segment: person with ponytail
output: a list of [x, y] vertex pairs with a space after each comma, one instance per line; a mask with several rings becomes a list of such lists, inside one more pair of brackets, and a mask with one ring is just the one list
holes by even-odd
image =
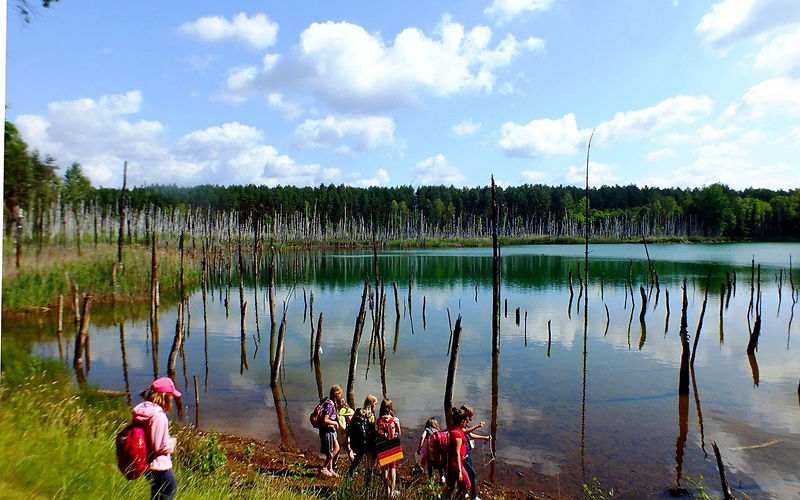
[[470, 479], [464, 466], [464, 462], [467, 451], [467, 440], [464, 429], [469, 420], [468, 414], [460, 408], [451, 408], [452, 424], [449, 429], [450, 435], [450, 442], [449, 457], [446, 481], [447, 489], [446, 487], [445, 498], [451, 498], [453, 491], [457, 486], [456, 498], [463, 498], [467, 492], [471, 489]]

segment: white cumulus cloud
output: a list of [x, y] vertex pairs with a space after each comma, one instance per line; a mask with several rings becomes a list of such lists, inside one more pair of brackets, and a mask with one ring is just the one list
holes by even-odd
[[[620, 178], [617, 172], [618, 167], [615, 165], [591, 161], [589, 163], [589, 182], [590, 186], [614, 185], [619, 183]], [[581, 186], [585, 185], [586, 179], [586, 166], [576, 166], [572, 165], [567, 167], [564, 178], [567, 183]]]
[[341, 182], [341, 172], [335, 169], [322, 169], [318, 164], [299, 164], [290, 157], [279, 153], [275, 147], [267, 144], [261, 131], [253, 127], [234, 122], [195, 131], [180, 137], [172, 147], [167, 140], [166, 128], [160, 122], [146, 120], [132, 121], [129, 116], [139, 113], [143, 100], [140, 91], [132, 91], [124, 94], [103, 96], [96, 100], [87, 98], [51, 103], [43, 115], [19, 115], [15, 121], [23, 137], [31, 147], [55, 157], [61, 166], [78, 161], [94, 185], [119, 187], [122, 182], [122, 164], [129, 160], [129, 181], [132, 185], [160, 183], [191, 185], [206, 183], [227, 185], [234, 184], [264, 184], [273, 186], [278, 184], [315, 185], [321, 182]]
[[800, 113], [800, 79], [777, 78], [764, 81], [757, 84], [750, 89], [743, 95], [741, 103], [729, 106], [725, 113], [725, 118], [753, 119], [762, 118], [772, 113], [778, 113], [784, 115], [788, 113]]
[[371, 33], [359, 25], [346, 22], [313, 23], [301, 33], [298, 43], [285, 55], [265, 59], [260, 67], [252, 65], [233, 69], [229, 72], [224, 93], [228, 98], [243, 99], [257, 93], [292, 92], [310, 94], [338, 110], [371, 114], [392, 109], [415, 106], [425, 94], [444, 96], [466, 91], [491, 91], [496, 78], [495, 69], [508, 65], [522, 50], [535, 50], [538, 45], [532, 42], [519, 43], [511, 34], [491, 48], [492, 31], [488, 27], [478, 26], [468, 30], [445, 15], [437, 29], [438, 38], [430, 37], [417, 28], [405, 28], [387, 43], [379, 33]]
[[658, 150], [652, 151], [647, 154], [647, 161], [660, 161], [671, 158], [675, 156], [675, 152], [673, 149], [666, 147], [668, 148], [663, 148]]
[[696, 130], [687, 134], [676, 134], [678, 133], [667, 134], [664, 139], [667, 144], [675, 145], [686, 144], [695, 144], [713, 142], [739, 131], [738, 127], [734, 125], [729, 125], [723, 128], [720, 128], [710, 124], [704, 124]]
[[501, 21], [505, 21], [523, 14], [548, 10], [554, 0], [494, 0], [492, 4], [484, 10], [484, 15], [495, 17]]
[[728, 47], [737, 41], [768, 32], [778, 27], [793, 23], [800, 20], [800, 12], [796, 0], [724, 0], [712, 5], [711, 10], [702, 17], [695, 30], [706, 45], [723, 55]]
[[194, 21], [185, 23], [178, 28], [181, 33], [206, 41], [238, 40], [244, 42], [257, 49], [264, 49], [274, 45], [277, 39], [278, 24], [272, 21], [264, 14], [256, 14], [251, 17], [242, 12], [235, 15], [230, 21], [221, 16], [210, 16], [202, 17]]
[[393, 120], [389, 117], [377, 116], [336, 116], [330, 115], [322, 119], [310, 119], [299, 125], [294, 132], [293, 139], [296, 146], [303, 148], [313, 148], [327, 146], [346, 146], [347, 150], [363, 151], [393, 144], [395, 127]]
[[499, 145], [509, 156], [532, 157], [575, 153], [578, 145], [588, 138], [587, 132], [578, 129], [575, 114], [570, 113], [557, 120], [547, 119], [534, 120], [522, 126], [512, 122], [507, 122], [502, 125]]
[[414, 178], [413, 185], [461, 185], [466, 179], [459, 168], [453, 165], [441, 154], [437, 154], [436, 156], [428, 158], [418, 163], [413, 170]]
[[800, 69], [800, 26], [794, 31], [777, 36], [761, 49], [756, 55], [754, 64], [757, 69], [766, 69], [781, 75], [789, 75]]
[[384, 169], [380, 168], [376, 173], [376, 176], [372, 178], [358, 180], [356, 184], [362, 187], [384, 186], [389, 183], [390, 179], [388, 172]]
[[267, 95], [267, 102], [269, 107], [281, 111], [286, 119], [291, 120], [300, 116], [303, 112], [302, 106], [298, 103], [286, 100], [281, 93], [274, 92]]
[[800, 145], [800, 126], [793, 129], [786, 138], [785, 140], [787, 140], [791, 143]]
[[471, 119], [468, 119], [457, 124], [452, 127], [453, 132], [458, 136], [472, 135], [478, 132], [482, 126], [482, 122], [476, 122]]
[[758, 186], [773, 189], [783, 189], [798, 185], [797, 168], [783, 162], [771, 164], [764, 164], [751, 160], [748, 152], [741, 144], [732, 141], [723, 143], [701, 146], [695, 150], [694, 159], [691, 165], [677, 170], [669, 179], [664, 179], [653, 184], [665, 186], [673, 186], [678, 185], [693, 186], [708, 185], [714, 183], [721, 183], [726, 184], [735, 189], [743, 189], [753, 186]]
[[[597, 143], [608, 143], [615, 140], [648, 137], [659, 131], [672, 125], [693, 123], [700, 117], [710, 114], [713, 103], [709, 97], [679, 96], [666, 99], [654, 106], [632, 111], [616, 113], [613, 118], [597, 125], [594, 138]], [[538, 119], [521, 126], [510, 121], [502, 125], [499, 146], [510, 156], [533, 157], [575, 153], [588, 139], [591, 133], [589, 128], [579, 129], [574, 114], [570, 113], [559, 119]]]
[[616, 113], [612, 119], [602, 123], [597, 126], [595, 137], [601, 143], [611, 139], [646, 137], [657, 131], [674, 124], [689, 124], [695, 122], [698, 117], [710, 114], [713, 103], [709, 97], [701, 97], [680, 95], [662, 101], [654, 106], [633, 111]]

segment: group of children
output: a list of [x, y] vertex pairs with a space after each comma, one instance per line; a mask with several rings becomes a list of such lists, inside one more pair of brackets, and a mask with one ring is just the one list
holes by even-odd
[[[400, 437], [402, 433], [399, 419], [394, 415], [393, 402], [388, 399], [382, 399], [377, 417], [374, 412], [378, 399], [371, 395], [366, 396], [362, 407], [355, 410], [349, 407], [343, 396], [341, 386], [335, 385], [330, 388], [329, 397], [323, 398], [312, 416], [312, 422], [319, 430], [321, 452], [326, 458], [319, 474], [330, 477], [340, 477], [335, 470], [337, 458], [343, 451], [351, 461], [346, 476], [351, 477], [356, 473], [361, 462], [366, 458], [366, 474], [371, 474], [379, 455], [377, 449], [386, 447], [381, 444]], [[470, 499], [478, 500], [475, 469], [472, 462], [471, 452], [476, 440], [491, 440], [490, 436], [475, 434], [476, 430], [485, 426], [485, 421], [469, 427], [474, 411], [467, 404], [451, 410], [452, 425], [445, 431], [440, 430], [438, 422], [434, 417], [427, 420], [417, 448], [418, 459], [414, 467], [423, 470], [427, 467], [428, 475], [433, 475], [435, 469], [439, 479], [446, 483], [445, 498], [450, 498], [455, 489], [457, 498], [462, 498], [468, 493]], [[390, 496], [396, 496], [400, 493], [396, 488], [396, 460], [380, 465], [383, 482]], [[434, 444], [447, 451], [442, 453]], [[321, 415], [317, 421], [315, 415], [318, 411]], [[432, 458], [431, 453], [438, 455]], [[446, 459], [437, 456], [444, 455]]]
[[[374, 415], [378, 399], [371, 395], [366, 396], [362, 407], [354, 410], [346, 403], [340, 386], [335, 385], [330, 388], [329, 397], [321, 399], [322, 418], [318, 426], [321, 446], [320, 452], [327, 458], [320, 471], [322, 475], [330, 477], [340, 477], [335, 468], [337, 459], [343, 449], [351, 461], [347, 476], [354, 475], [363, 459], [367, 457], [367, 473], [371, 473], [376, 461], [376, 442], [399, 438], [402, 433], [399, 420], [394, 415], [392, 400], [385, 399], [381, 402], [378, 416]], [[396, 460], [381, 467], [382, 477], [390, 495], [395, 496], [399, 494], [396, 488]]]

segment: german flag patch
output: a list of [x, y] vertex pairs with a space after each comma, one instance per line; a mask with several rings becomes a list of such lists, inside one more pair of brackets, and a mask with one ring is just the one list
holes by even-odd
[[403, 459], [403, 450], [400, 442], [400, 438], [398, 437], [392, 439], [380, 442], [376, 444], [377, 457], [380, 466], [383, 467]]

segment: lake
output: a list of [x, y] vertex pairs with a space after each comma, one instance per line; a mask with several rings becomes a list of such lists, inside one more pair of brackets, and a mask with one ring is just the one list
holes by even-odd
[[[581, 484], [597, 477], [603, 487], [641, 497], [668, 497], [668, 488], [687, 487], [686, 475], [697, 481], [703, 474], [707, 489], [719, 491], [719, 478], [711, 442], [718, 443], [731, 486], [753, 497], [787, 498], [800, 495], [800, 396], [800, 358], [796, 353], [800, 324], [800, 308], [793, 303], [788, 274], [790, 254], [794, 265], [794, 285], [800, 285], [800, 244], [654, 244], [647, 247], [660, 286], [654, 287], [643, 245], [590, 245], [587, 330], [584, 338], [584, 304], [578, 276], [584, 249], [579, 245], [502, 247], [501, 336], [497, 375], [494, 461], [489, 446], [479, 441], [474, 456], [480, 478], [551, 495], [581, 495]], [[259, 276], [244, 275], [245, 335], [242, 341], [238, 276], [219, 268], [210, 276], [205, 323], [201, 288], [191, 290], [188, 333], [175, 373], [187, 407], [182, 418], [200, 427], [316, 449], [318, 440], [307, 419], [318, 399], [317, 379], [310, 360], [312, 320], [310, 298], [313, 292], [313, 327], [323, 312], [321, 370], [324, 387], [346, 385], [353, 333], [366, 273], [373, 276], [373, 252], [323, 250], [281, 253], [276, 268], [277, 323], [286, 307], [286, 332], [279, 392], [270, 390], [270, 320], [267, 299], [267, 262], [261, 262]], [[493, 422], [491, 248], [378, 251], [379, 276], [386, 282], [386, 387], [402, 425], [406, 458], [412, 457], [426, 418], [434, 415], [443, 423], [443, 396], [449, 359], [450, 324], [460, 315], [462, 331], [453, 403], [469, 403], [476, 411], [475, 421]], [[90, 382], [105, 389], [140, 391], [154, 378], [154, 363], [147, 305], [96, 306], [92, 312]], [[688, 333], [693, 343], [711, 268], [711, 278], [689, 395], [679, 396], [681, 285], [686, 279]], [[379, 362], [368, 355], [372, 322], [369, 308], [359, 353], [355, 392], [358, 407], [366, 394], [382, 395]], [[178, 301], [164, 292], [160, 312], [160, 340], [155, 363], [163, 376], [175, 330]], [[4, 335], [18, 335], [35, 323], [52, 332], [32, 339], [35, 354], [59, 358], [53, 316], [44, 316], [17, 324], [3, 324]], [[746, 353], [757, 304], [761, 311], [761, 336], [754, 357]], [[751, 261], [760, 266], [760, 296], [751, 301]], [[647, 295], [645, 322], [639, 320], [642, 303], [640, 285]], [[393, 281], [398, 283], [399, 319], [396, 315]], [[200, 408], [194, 405], [194, 376], [198, 383]], [[720, 291], [730, 275], [731, 293]], [[569, 272], [575, 295], [570, 303]], [[71, 355], [71, 339], [62, 348]]]

